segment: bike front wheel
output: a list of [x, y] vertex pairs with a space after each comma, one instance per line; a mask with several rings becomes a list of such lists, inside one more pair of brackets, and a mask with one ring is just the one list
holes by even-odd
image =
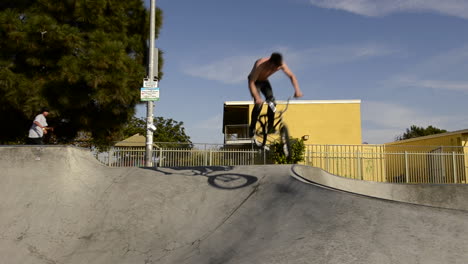
[[291, 156], [291, 147], [289, 137], [289, 133], [287, 128], [284, 124], [280, 129], [280, 139], [283, 146], [283, 151], [285, 155], [285, 156], [288, 160]]

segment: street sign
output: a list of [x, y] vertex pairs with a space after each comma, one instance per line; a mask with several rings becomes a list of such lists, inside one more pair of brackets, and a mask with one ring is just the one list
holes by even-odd
[[159, 88], [148, 88], [145, 87], [141, 88], [141, 101], [159, 101]]
[[154, 80], [144, 79], [143, 82], [143, 87], [146, 88], [157, 88], [158, 86], [158, 81]]

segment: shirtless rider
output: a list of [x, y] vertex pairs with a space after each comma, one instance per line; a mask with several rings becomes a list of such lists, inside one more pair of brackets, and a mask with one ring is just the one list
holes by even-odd
[[[260, 95], [260, 91], [264, 96], [267, 101], [271, 101], [276, 104], [272, 88], [268, 79], [269, 75], [270, 76], [281, 69], [290, 79], [295, 91], [294, 97], [298, 98], [303, 96], [296, 78], [285, 62], [283, 62], [282, 54], [274, 52], [270, 57], [261, 58], [256, 61], [248, 77], [248, 85], [255, 104], [251, 114], [251, 123], [249, 129], [249, 136], [254, 137], [256, 123], [262, 107], [263, 101]], [[273, 128], [274, 117], [274, 113], [272, 109], [268, 107], [268, 132], [271, 133]]]

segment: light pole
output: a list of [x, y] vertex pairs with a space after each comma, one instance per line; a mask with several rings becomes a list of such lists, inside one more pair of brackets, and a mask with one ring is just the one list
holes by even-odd
[[[158, 70], [155, 66], [154, 60], [155, 44], [155, 32], [156, 10], [156, 0], [151, 0], [150, 5], [150, 33], [149, 50], [148, 73], [148, 78], [150, 82], [155, 80], [158, 74]], [[152, 154], [153, 150], [153, 134], [154, 130], [153, 119], [154, 104], [151, 100], [147, 102], [147, 122], [146, 145], [146, 166], [151, 167], [153, 166]]]

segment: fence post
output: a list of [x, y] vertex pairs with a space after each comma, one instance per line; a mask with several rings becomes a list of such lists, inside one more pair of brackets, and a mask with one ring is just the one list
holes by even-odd
[[159, 159], [159, 167], [163, 167], [163, 151], [161, 146], [160, 150]]
[[325, 165], [326, 169], [324, 169], [328, 172], [332, 172], [329, 170], [329, 160], [328, 153], [329, 155], [328, 150], [329, 152], [328, 148], [328, 146], [325, 153], [325, 159], [326, 163]]
[[209, 162], [208, 166], [212, 166], [212, 152], [213, 154], [212, 149], [210, 149], [209, 152]]
[[112, 146], [109, 151], [108, 158], [108, 166], [110, 167], [112, 166], [111, 159], [113, 155], [113, 151], [114, 149]]
[[358, 162], [358, 175], [360, 180], [363, 180], [362, 165], [362, 160], [361, 153], [359, 152], [357, 152]]
[[406, 183], [409, 183], [409, 174], [408, 159], [408, 153], [409, 152], [405, 151], [405, 169]]
[[456, 156], [455, 152], [452, 152], [453, 167], [454, 177], [454, 183], [458, 183], [458, 179], [456, 163]]

